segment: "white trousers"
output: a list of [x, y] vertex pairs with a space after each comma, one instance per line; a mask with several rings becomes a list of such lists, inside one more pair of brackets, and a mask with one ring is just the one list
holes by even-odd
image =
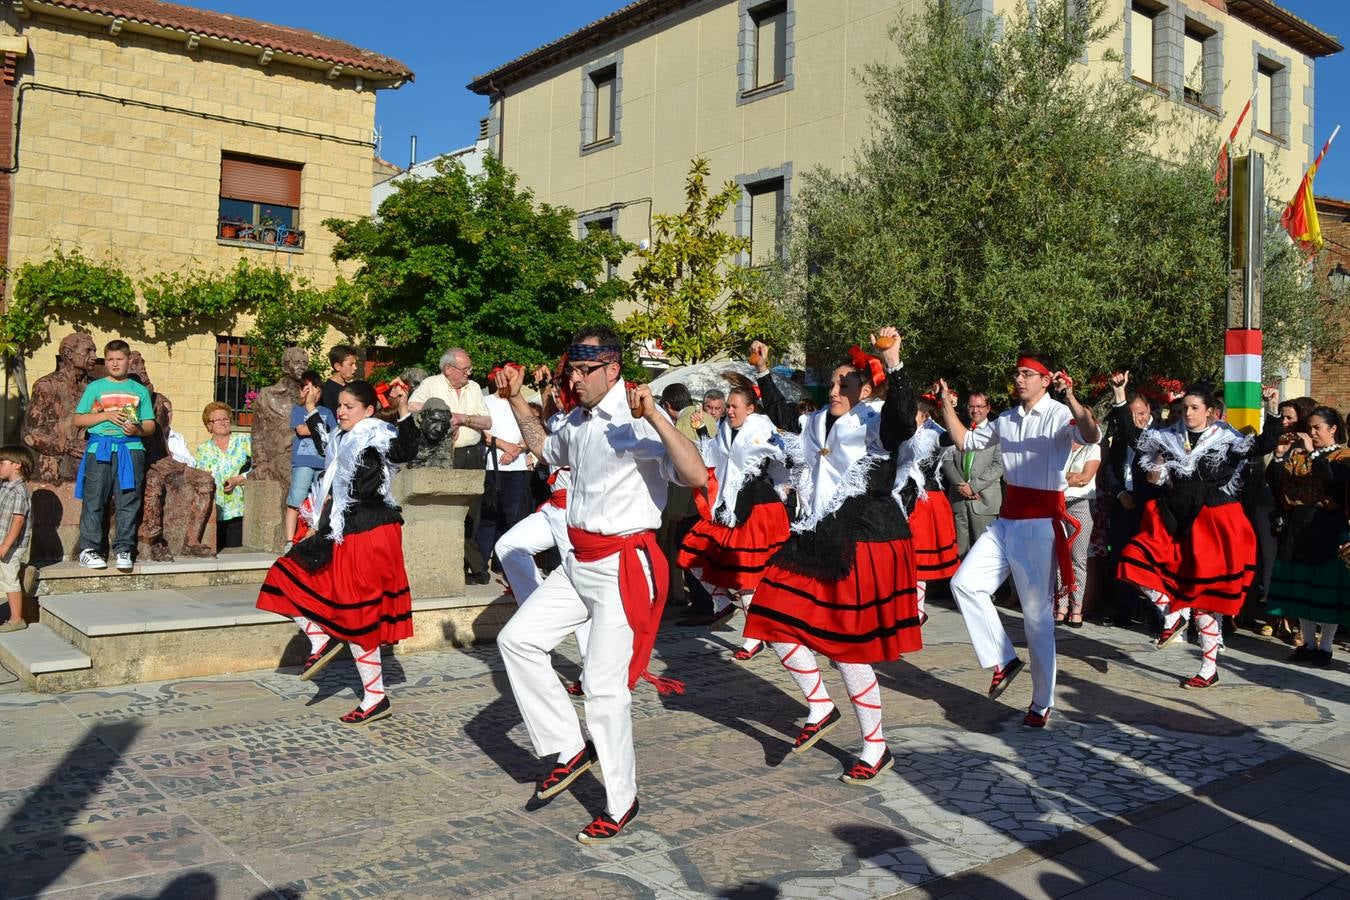
[[563, 562], [524, 603], [496, 639], [515, 698], [536, 754], [542, 757], [580, 749], [584, 741], [579, 720], [570, 699], [553, 670], [549, 653], [567, 636], [589, 620], [591, 633], [582, 664], [586, 722], [596, 749], [607, 792], [607, 812], [617, 819], [627, 812], [636, 796], [636, 768], [632, 737], [631, 700], [627, 677], [634, 642], [618, 590], [619, 553], [596, 562], [580, 563], [570, 552]]
[[1011, 572], [1022, 605], [1033, 691], [1031, 707], [1040, 713], [1052, 707], [1056, 676], [1055, 635], [1052, 594], [1056, 571], [1053, 548], [1054, 522], [1049, 518], [1021, 520], [998, 519], [978, 538], [950, 583], [962, 614], [979, 663], [983, 668], [1000, 667], [1011, 661], [1016, 654], [992, 601], [992, 595]]
[[556, 546], [562, 559], [566, 559], [571, 549], [566, 527], [566, 510], [546, 503], [542, 508], [521, 520], [497, 540], [495, 551], [517, 603], [522, 603], [541, 585], [542, 577], [533, 559], [534, 555]]
[[[566, 528], [566, 510], [546, 503], [542, 508], [519, 522], [496, 542], [495, 551], [516, 602], [520, 606], [539, 588], [543, 579], [533, 556], [556, 546], [563, 561], [571, 554], [571, 547]], [[589, 623], [584, 623], [575, 630], [579, 652], [584, 659], [588, 647]]]

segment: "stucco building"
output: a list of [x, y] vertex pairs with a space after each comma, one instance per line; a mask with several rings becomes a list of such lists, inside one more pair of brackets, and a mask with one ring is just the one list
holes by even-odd
[[[870, 63], [897, 59], [888, 31], [903, 15], [918, 15], [922, 0], [637, 0], [606, 17], [503, 65], [473, 81], [469, 88], [489, 98], [489, 148], [544, 201], [580, 210], [581, 223], [611, 228], [632, 242], [648, 237], [651, 213], [680, 208], [690, 158], [708, 157], [715, 181], [733, 179], [745, 187], [733, 219], [737, 233], [750, 237], [755, 260], [782, 253], [782, 222], [792, 203], [794, 175], [818, 166], [846, 171], [873, 126], [859, 71]], [[1255, 90], [1259, 99], [1240, 136], [1237, 151], [1257, 150], [1267, 155], [1267, 191], [1276, 196], [1291, 194], [1313, 154], [1314, 59], [1342, 50], [1337, 40], [1267, 0], [1107, 0], [1105, 17], [1117, 25], [1107, 42], [1121, 61], [1107, 64], [1101, 46], [1088, 49], [1083, 73], [1116, 76], [1154, 96], [1175, 115], [1155, 150], [1161, 155], [1201, 134], [1219, 144]], [[1014, 14], [1017, 0], [950, 0], [962, 8], [973, 27]]]
[[[155, 272], [232, 270], [241, 258], [281, 267], [326, 288], [338, 274], [330, 255], [334, 237], [318, 224], [326, 217], [356, 218], [369, 213], [376, 91], [400, 86], [414, 76], [404, 64], [380, 54], [305, 31], [152, 0], [15, 0], [0, 7], [0, 44], [4, 65], [0, 88], [0, 156], [10, 168], [0, 176], [0, 256], [10, 268], [47, 258], [55, 247], [78, 250], [94, 260], [110, 259], [133, 277]], [[189, 336], [163, 341], [139, 323], [97, 317], [50, 323], [52, 342], [34, 352], [28, 362], [30, 380], [54, 367], [55, 342], [75, 327], [91, 330], [98, 345], [119, 335], [144, 352], [155, 384], [175, 401], [178, 427], [192, 440], [205, 438], [198, 414], [205, 403], [222, 395], [240, 405], [237, 359], [248, 320], [204, 322]], [[14, 416], [13, 385], [8, 385], [7, 417]]]

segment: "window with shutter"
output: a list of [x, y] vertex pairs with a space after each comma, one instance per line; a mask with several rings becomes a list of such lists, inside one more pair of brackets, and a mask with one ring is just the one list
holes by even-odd
[[615, 67], [609, 67], [591, 74], [595, 95], [595, 108], [594, 129], [590, 139], [592, 144], [612, 139], [614, 135], [615, 115], [615, 91], [616, 71]]
[[1134, 78], [1151, 84], [1155, 83], [1154, 50], [1154, 30], [1156, 11], [1136, 1], [1131, 7], [1130, 18], [1130, 73]]
[[752, 185], [748, 188], [750, 199], [750, 238], [751, 242], [750, 261], [753, 267], [777, 262], [781, 257], [782, 247], [784, 185], [781, 178]]
[[1275, 99], [1274, 83], [1276, 71], [1274, 67], [1263, 62], [1258, 68], [1257, 79], [1256, 128], [1267, 135], [1274, 135], [1273, 114]]
[[756, 28], [756, 88], [778, 84], [784, 81], [786, 74], [786, 52], [787, 20], [786, 3], [770, 3], [751, 12]]
[[301, 187], [302, 164], [230, 153], [222, 153], [218, 231], [218, 239], [278, 245], [295, 249], [303, 248], [303, 232], [298, 230]]

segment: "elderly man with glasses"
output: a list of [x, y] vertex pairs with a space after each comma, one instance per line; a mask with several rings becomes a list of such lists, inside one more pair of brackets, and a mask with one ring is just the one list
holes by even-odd
[[[480, 386], [472, 380], [473, 364], [467, 352], [460, 347], [447, 349], [440, 359], [441, 376], [428, 376], [409, 397], [409, 411], [418, 412], [429, 399], [438, 398], [444, 401], [451, 411], [454, 468], [483, 469], [485, 465], [483, 434], [492, 429], [492, 420]], [[482, 515], [482, 496], [472, 502], [466, 522], [465, 565], [467, 582], [471, 584], [488, 584], [491, 578], [488, 566], [488, 557], [492, 548], [483, 549], [476, 538]]]
[[[963, 557], [997, 517], [1001, 508], [1003, 464], [998, 444], [994, 443], [979, 450], [962, 450], [954, 448], [944, 456], [941, 468], [955, 520], [959, 555]], [[989, 420], [990, 402], [986, 393], [974, 391], [969, 394], [966, 407], [970, 429], [987, 436], [993, 431]]]

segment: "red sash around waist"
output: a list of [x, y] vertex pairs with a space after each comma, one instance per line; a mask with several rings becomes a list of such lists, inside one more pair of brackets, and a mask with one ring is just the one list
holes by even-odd
[[[655, 530], [650, 530], [624, 535], [601, 535], [568, 526], [568, 535], [578, 562], [596, 562], [619, 553], [619, 591], [626, 618], [635, 638], [629, 668], [628, 688], [632, 689], [640, 678], [650, 681], [660, 693], [684, 693], [684, 684], [676, 680], [655, 676], [647, 670], [667, 597], [669, 578], [669, 563], [657, 544]], [[642, 567], [639, 552], [646, 554], [655, 590], [654, 597]]]
[[1007, 483], [999, 516], [1011, 520], [1022, 520], [1048, 518], [1053, 520], [1054, 550], [1063, 592], [1071, 592], [1077, 587], [1072, 563], [1071, 545], [1081, 529], [1081, 522], [1067, 512], [1064, 492], [1028, 488]]

